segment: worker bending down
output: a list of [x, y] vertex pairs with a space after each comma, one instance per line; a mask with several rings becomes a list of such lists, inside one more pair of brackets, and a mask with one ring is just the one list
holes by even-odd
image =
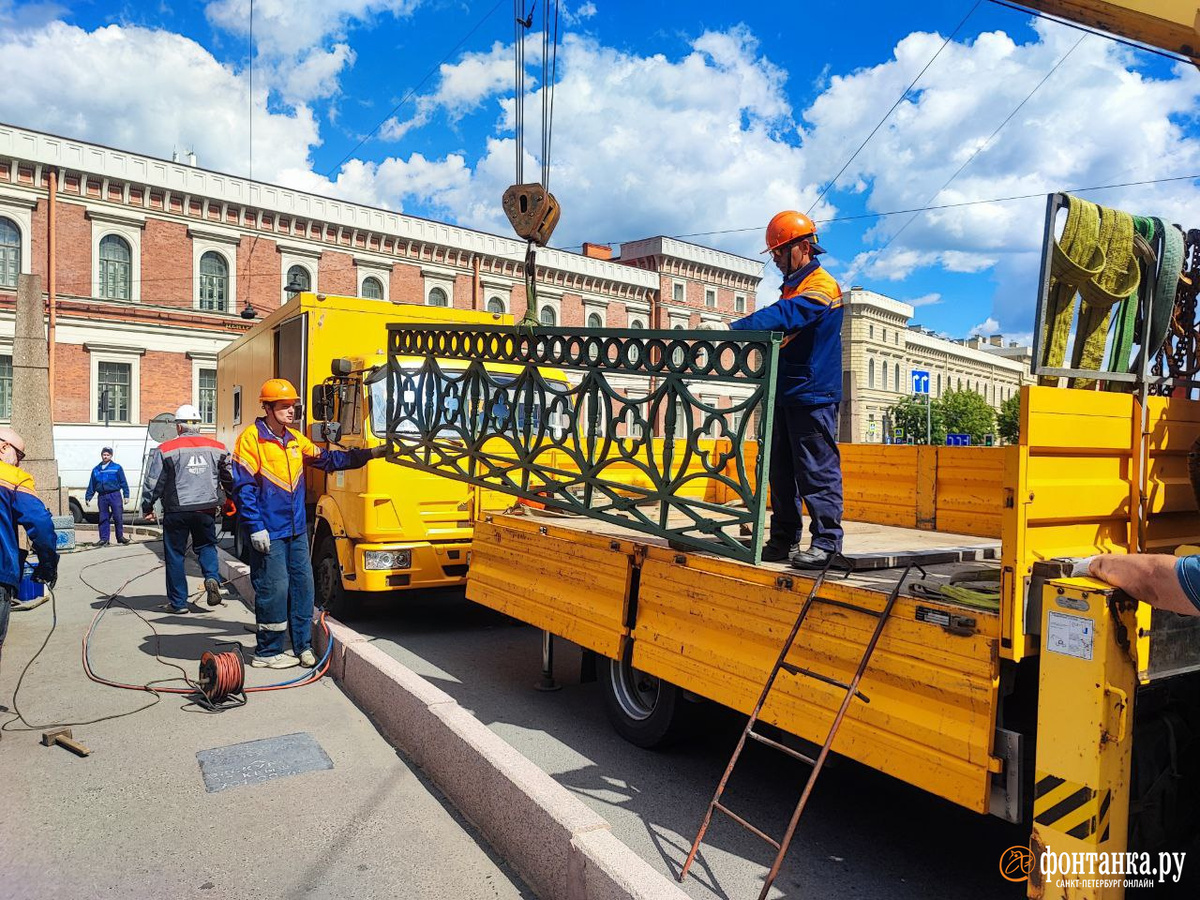
[[[255, 594], [257, 644], [252, 666], [279, 669], [300, 665], [312, 668], [317, 662], [311, 647], [314, 586], [308, 542], [304, 474], [304, 465], [311, 465], [328, 472], [362, 467], [372, 458], [384, 455], [385, 447], [344, 451], [322, 450], [292, 426], [299, 398], [294, 385], [283, 379], [270, 379], [263, 384], [260, 396], [264, 414], [242, 432], [233, 453], [234, 494], [240, 517], [239, 526], [249, 536], [251, 579]], [[284, 651], [284, 634], [290, 631], [293, 654]]]
[[[794, 568], [822, 568], [842, 546], [843, 487], [836, 433], [842, 386], [842, 294], [837, 282], [821, 267], [816, 255], [825, 251], [818, 243], [813, 221], [797, 211], [783, 211], [773, 217], [766, 231], [767, 250], [784, 277], [779, 300], [730, 324], [732, 329], [783, 332], [777, 377], [769, 475], [772, 513], [769, 538], [761, 553], [764, 561], [790, 560]], [[799, 538], [802, 530], [801, 501], [810, 516], [811, 547], [800, 551]]]

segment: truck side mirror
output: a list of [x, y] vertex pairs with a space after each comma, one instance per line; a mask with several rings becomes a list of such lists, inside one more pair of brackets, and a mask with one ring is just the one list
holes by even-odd
[[334, 358], [331, 363], [331, 374], [335, 377], [347, 377], [353, 372], [353, 366], [350, 359], [346, 358]]
[[336, 393], [336, 386], [322, 383], [313, 387], [312, 394], [312, 408], [313, 419], [327, 421], [334, 417]]
[[339, 422], [314, 422], [310, 428], [310, 438], [315, 443], [338, 443], [342, 436], [342, 428]]

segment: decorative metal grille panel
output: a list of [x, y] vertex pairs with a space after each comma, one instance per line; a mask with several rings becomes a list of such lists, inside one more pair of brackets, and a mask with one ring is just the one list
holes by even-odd
[[386, 384], [386, 430], [389, 460], [570, 513], [590, 517], [668, 539], [673, 544], [758, 563], [763, 535], [769, 450], [780, 336], [764, 332], [667, 331], [390, 324]]

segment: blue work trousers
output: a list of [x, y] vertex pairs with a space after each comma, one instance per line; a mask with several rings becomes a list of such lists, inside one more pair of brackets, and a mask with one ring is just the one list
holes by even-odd
[[0, 655], [2, 655], [4, 641], [7, 633], [11, 608], [11, 604], [17, 592], [7, 585], [0, 585]]
[[98, 494], [99, 524], [99, 540], [104, 543], [109, 543], [110, 528], [109, 524], [111, 520], [115, 526], [115, 535], [118, 542], [123, 540], [123, 495], [121, 490]]
[[251, 580], [255, 593], [255, 612], [258, 626], [256, 652], [259, 657], [273, 657], [283, 652], [285, 632], [290, 632], [292, 648], [297, 655], [310, 648], [315, 592], [307, 535], [303, 534], [290, 538], [272, 538], [268, 552], [263, 554], [250, 547]]
[[842, 545], [843, 492], [840, 459], [836, 438], [838, 403], [813, 406], [778, 404], [774, 412], [770, 467], [771, 508], [770, 541], [777, 545], [789, 546], [798, 543], [802, 528], [802, 501], [810, 517], [811, 547], [840, 552]]
[[167, 594], [171, 606], [177, 610], [187, 606], [188, 590], [185, 566], [185, 556], [190, 536], [194, 552], [199, 560], [204, 579], [220, 579], [214, 514], [212, 510], [199, 511], [181, 511], [164, 513], [163, 531]]

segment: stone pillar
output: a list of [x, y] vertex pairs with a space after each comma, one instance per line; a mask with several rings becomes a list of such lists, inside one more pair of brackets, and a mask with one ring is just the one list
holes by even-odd
[[13, 384], [12, 427], [24, 438], [27, 456], [20, 467], [33, 476], [39, 494], [54, 515], [64, 515], [67, 509], [66, 499], [62, 490], [53, 439], [53, 419], [50, 397], [48, 349], [40, 275], [22, 275], [18, 277], [17, 301], [13, 345]]

